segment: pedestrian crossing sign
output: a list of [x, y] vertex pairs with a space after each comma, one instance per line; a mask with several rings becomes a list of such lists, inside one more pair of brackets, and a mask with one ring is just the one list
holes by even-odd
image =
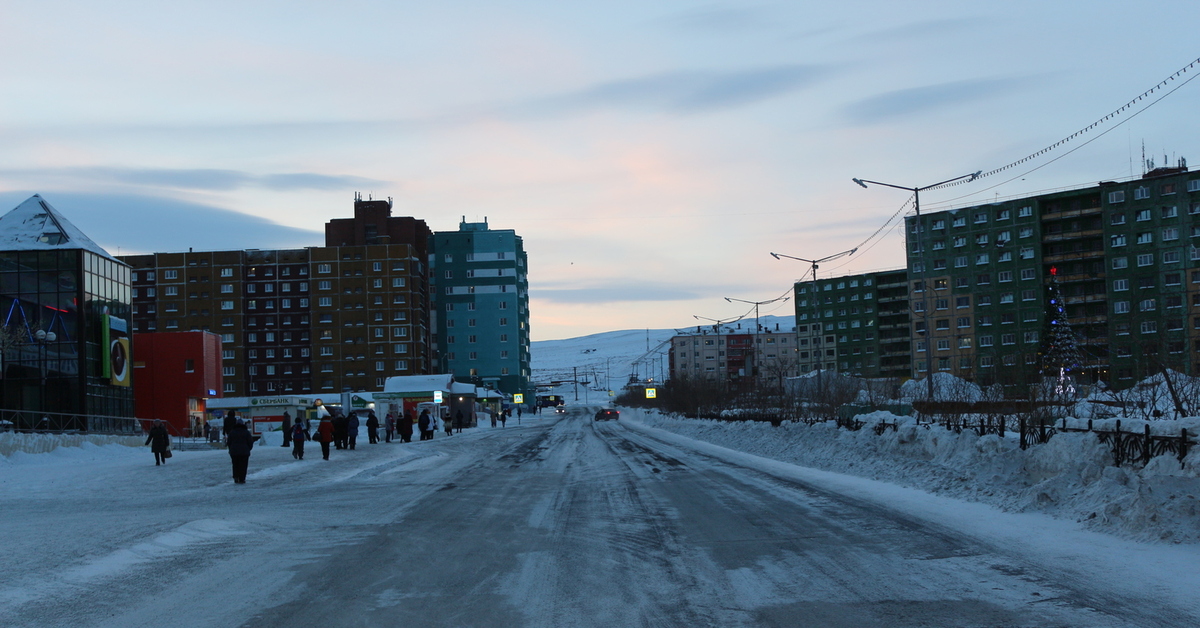
[[656, 388], [645, 388], [645, 395], [647, 399], [651, 399], [656, 398]]

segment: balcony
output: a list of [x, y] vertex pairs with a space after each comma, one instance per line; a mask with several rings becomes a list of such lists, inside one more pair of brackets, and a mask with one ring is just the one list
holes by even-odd
[[1090, 230], [1065, 232], [1051, 234], [1043, 233], [1042, 238], [1043, 243], [1057, 242], [1084, 239], [1085, 238], [1093, 238], [1098, 240], [1102, 239], [1104, 233], [1103, 229]]

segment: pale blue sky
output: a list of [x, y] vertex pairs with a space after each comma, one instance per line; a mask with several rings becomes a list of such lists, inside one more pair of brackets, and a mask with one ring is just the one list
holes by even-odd
[[[858, 188], [852, 176], [919, 186], [1015, 161], [1093, 122], [1200, 56], [1194, 32], [1200, 5], [1193, 2], [795, 2], [781, 3], [603, 2], [103, 2], [7, 1], [0, 12], [0, 205], [8, 209], [37, 191], [111, 253], [321, 245], [324, 221], [351, 215], [354, 191], [395, 199], [395, 214], [424, 218], [434, 230], [455, 230], [461, 216], [518, 231], [529, 250], [533, 338], [543, 340], [625, 328], [690, 326], [694, 315], [723, 319], [746, 311], [721, 297], [765, 300], [782, 294], [807, 270], [799, 263], [775, 261], [769, 251], [816, 258], [854, 247], [887, 221], [907, 198], [898, 190]], [[1140, 175], [1141, 152], [1200, 160], [1198, 80], [1070, 156], [1003, 185], [1009, 174], [922, 196], [929, 210]], [[840, 274], [902, 266], [902, 238], [895, 229], [873, 247], [821, 270]], [[1016, 176], [1049, 160], [1043, 158], [1010, 172]]]

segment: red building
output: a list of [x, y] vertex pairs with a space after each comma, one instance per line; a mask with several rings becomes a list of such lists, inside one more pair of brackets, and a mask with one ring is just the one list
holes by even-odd
[[169, 431], [174, 435], [188, 435], [203, 422], [206, 398], [222, 397], [222, 366], [221, 340], [219, 335], [203, 331], [183, 331], [176, 332], [135, 333], [133, 384], [136, 416], [141, 419], [161, 419], [169, 424]]

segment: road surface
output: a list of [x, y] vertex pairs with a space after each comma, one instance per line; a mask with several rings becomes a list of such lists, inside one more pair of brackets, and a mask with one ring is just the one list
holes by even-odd
[[281, 447], [255, 447], [247, 485], [233, 485], [223, 452], [179, 452], [165, 467], [154, 467], [150, 456], [91, 467], [49, 465], [33, 487], [0, 483], [6, 559], [0, 578], [0, 616], [5, 626], [238, 626], [296, 628], [307, 626], [1005, 626], [1200, 626], [1195, 610], [1162, 600], [1116, 596], [1073, 566], [1047, 564], [920, 519], [758, 467], [619, 421], [593, 423], [589, 409], [576, 408], [564, 415], [545, 414], [500, 428], [483, 427], [425, 443], [365, 445], [323, 461], [311, 444], [305, 461], [296, 461]]

